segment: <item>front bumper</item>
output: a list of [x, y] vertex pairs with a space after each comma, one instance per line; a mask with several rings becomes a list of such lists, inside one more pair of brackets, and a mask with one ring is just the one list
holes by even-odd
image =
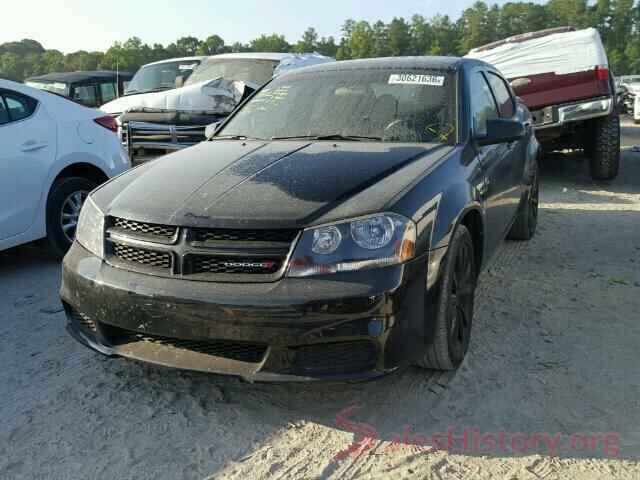
[[87, 346], [105, 355], [115, 355], [178, 368], [239, 376], [249, 381], [355, 380], [375, 377], [412, 363], [422, 355], [431, 335], [429, 318], [438, 293], [439, 281], [426, 290], [427, 258], [417, 259], [405, 265], [309, 279], [285, 278], [273, 283], [227, 284], [155, 277], [110, 266], [75, 243], [64, 260], [61, 293], [71, 335]]

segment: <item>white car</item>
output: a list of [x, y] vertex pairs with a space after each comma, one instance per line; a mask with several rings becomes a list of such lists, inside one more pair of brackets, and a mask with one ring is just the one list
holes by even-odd
[[0, 79], [0, 250], [42, 238], [47, 237], [54, 254], [61, 255], [68, 249], [73, 239], [80, 209], [89, 192], [108, 179], [130, 168], [130, 162], [115, 133], [117, 127], [115, 119], [97, 110], [84, 107], [56, 94]]
[[634, 104], [634, 109], [633, 113], [634, 121], [635, 123], [640, 124], [640, 95], [636, 95], [635, 97]]

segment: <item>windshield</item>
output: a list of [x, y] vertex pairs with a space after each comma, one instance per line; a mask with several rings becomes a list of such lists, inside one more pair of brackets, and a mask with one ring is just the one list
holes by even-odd
[[258, 86], [262, 86], [272, 78], [274, 70], [279, 63], [278, 61], [249, 59], [215, 59], [215, 57], [205, 60], [202, 64], [186, 82], [187, 85], [218, 78], [222, 78], [237, 81], [241, 81]]
[[69, 85], [65, 83], [59, 82], [44, 82], [28, 81], [25, 85], [29, 86], [61, 95], [65, 96], [69, 96]]
[[325, 137], [350, 140], [371, 140], [414, 143], [431, 142], [450, 144], [455, 143], [457, 134], [455, 82], [455, 75], [441, 71], [373, 70], [357, 70], [301, 73], [283, 76], [275, 80], [253, 97], [227, 124], [213, 139], [234, 136], [264, 139], [277, 139], [303, 137]]
[[144, 66], [136, 73], [126, 89], [125, 94], [139, 93], [177, 88], [176, 87], [181, 85], [180, 81], [176, 82], [180, 77], [183, 83], [189, 77], [200, 62], [199, 60], [184, 60], [186, 61], [167, 62], [159, 64]]

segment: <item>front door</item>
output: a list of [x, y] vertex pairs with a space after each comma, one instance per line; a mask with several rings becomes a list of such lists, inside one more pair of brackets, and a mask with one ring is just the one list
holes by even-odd
[[[509, 212], [512, 207], [509, 198], [512, 194], [513, 180], [512, 169], [510, 164], [511, 148], [510, 144], [499, 144], [479, 147], [478, 156], [484, 171], [485, 179], [486, 240], [486, 245], [489, 257], [499, 244], [511, 222], [512, 216]], [[475, 133], [481, 135], [486, 133], [486, 123], [488, 119], [500, 117], [499, 111], [490, 88], [483, 73], [478, 71], [472, 74], [470, 87], [471, 91], [473, 127]]]

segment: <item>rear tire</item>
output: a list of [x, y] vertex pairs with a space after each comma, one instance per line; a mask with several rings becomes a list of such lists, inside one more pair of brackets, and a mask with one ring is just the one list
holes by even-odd
[[464, 225], [459, 225], [456, 230], [451, 241], [444, 265], [444, 269], [432, 344], [428, 346], [424, 355], [417, 365], [423, 368], [441, 370], [454, 370], [460, 365], [466, 354], [469, 345], [473, 313], [474, 297], [477, 278], [473, 242], [471, 235]]
[[609, 180], [613, 179], [617, 176], [619, 168], [620, 150], [620, 122], [618, 114], [614, 114], [601, 119], [597, 119], [593, 121], [593, 143], [590, 167], [591, 177], [595, 180]]
[[88, 195], [98, 184], [85, 178], [79, 177], [60, 178], [53, 184], [48, 197], [46, 216], [47, 232], [47, 238], [52, 254], [59, 258], [63, 257], [72, 244], [81, 206]]

